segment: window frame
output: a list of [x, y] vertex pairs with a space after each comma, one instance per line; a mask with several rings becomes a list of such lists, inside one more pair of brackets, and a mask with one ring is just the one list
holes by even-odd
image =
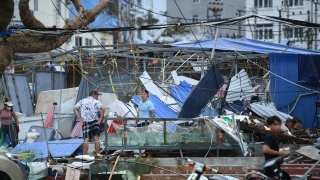
[[197, 4], [200, 3], [200, 0], [192, 0], [193, 2], [193, 4]]
[[79, 46], [78, 47], [82, 46], [82, 37], [80, 36], [75, 36], [75, 46]]
[[[199, 15], [193, 15], [192, 20], [193, 23], [198, 23], [199, 21]], [[195, 22], [195, 20], [196, 20], [196, 21]]]

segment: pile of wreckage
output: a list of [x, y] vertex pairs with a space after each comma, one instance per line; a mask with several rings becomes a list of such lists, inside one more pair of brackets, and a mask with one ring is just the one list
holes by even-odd
[[[263, 95], [256, 90], [260, 87], [253, 87], [245, 71], [241, 71], [230, 79], [229, 85], [225, 85], [223, 80], [218, 79], [215, 85], [223, 86], [219, 91], [212, 91], [215, 87], [206, 82], [210, 87], [197, 89], [199, 83], [206, 81], [204, 76], [200, 82], [193, 79], [177, 75], [175, 71], [171, 73], [176, 84], [159, 89], [153, 82], [146, 71], [139, 77], [145, 88], [150, 92], [149, 100], [154, 104], [157, 121], [145, 127], [135, 127], [137, 112], [135, 107], [140, 103], [140, 95], [135, 95], [130, 102], [123, 102], [117, 99], [115, 94], [103, 93], [99, 100], [108, 108], [104, 129], [101, 133], [100, 140], [103, 154], [107, 150], [138, 150], [139, 154], [143, 149], [156, 149], [167, 148], [180, 149], [184, 147], [193, 148], [208, 148], [225, 146], [232, 148], [241, 148], [244, 156], [252, 156], [251, 151], [257, 142], [263, 141], [263, 135], [269, 131], [264, 120], [270, 116], [276, 115], [282, 120], [281, 133], [277, 135], [282, 143], [305, 144], [313, 144], [318, 134], [314, 131], [302, 129], [302, 121], [285, 113], [278, 111], [273, 103], [268, 101]], [[72, 110], [73, 106], [79, 98], [77, 94], [83, 93], [83, 87], [40, 92], [36, 110], [37, 115], [31, 117], [19, 114], [21, 131], [18, 136], [22, 142], [12, 149], [12, 153], [20, 154], [21, 157], [25, 158], [32, 167], [34, 174], [39, 174], [43, 177], [48, 176], [47, 165], [43, 159], [47, 158], [54, 159], [58, 164], [64, 162], [66, 166], [74, 168], [88, 168], [93, 166], [98, 159], [94, 157], [81, 155], [82, 134], [80, 124], [76, 123]], [[36, 132], [40, 135], [32, 142], [27, 142], [25, 132]], [[244, 106], [225, 102], [234, 102], [239, 101], [239, 97]], [[59, 106], [51, 102], [58, 102], [57, 97], [62, 93]], [[211, 81], [213, 77], [209, 70], [205, 76], [212, 76], [207, 80]], [[32, 159], [24, 157], [34, 151]], [[66, 173], [59, 168], [55, 167], [60, 174]], [[205, 106], [197, 105], [202, 99]], [[259, 101], [253, 101], [259, 93]], [[163, 95], [163, 90], [172, 94]], [[196, 96], [196, 101], [191, 97]], [[229, 136], [220, 135], [225, 133]], [[93, 149], [93, 142], [90, 147]], [[86, 159], [87, 163], [82, 160]]]

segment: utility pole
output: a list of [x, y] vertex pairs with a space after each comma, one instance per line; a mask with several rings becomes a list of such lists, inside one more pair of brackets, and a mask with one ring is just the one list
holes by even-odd
[[[281, 24], [279, 21], [278, 35], [278, 42], [280, 45], [281, 39]], [[282, 8], [278, 10], [279, 12], [279, 18], [281, 18]]]
[[[258, 18], [254, 17], [254, 38], [252, 39], [257, 39], [257, 19]], [[257, 10], [258, 12], [257, 7], [253, 7], [255, 8], [253, 12], [255, 13], [253, 14], [258, 14]]]
[[[318, 37], [317, 39], [318, 33], [318, 29], [319, 31], [318, 27], [316, 28], [315, 29], [315, 50], [318, 50], [318, 42], [317, 44], [318, 41]], [[317, 15], [318, 7], [318, 3], [320, 2], [314, 2], [315, 4], [315, 23], [318, 24]]]
[[287, 9], [287, 19], [289, 19], [289, 8], [290, 4], [289, 4], [288, 0], [286, 1]]
[[[238, 38], [239, 38], [243, 37], [241, 35], [241, 21], [239, 21], [238, 26]], [[238, 17], [242, 16], [241, 15], [241, 12], [245, 12], [242, 10], [237, 10], [238, 12]]]
[[311, 13], [310, 20], [311, 18], [311, 23], [313, 23], [313, 6], [314, 0], [310, 0], [311, 2]]

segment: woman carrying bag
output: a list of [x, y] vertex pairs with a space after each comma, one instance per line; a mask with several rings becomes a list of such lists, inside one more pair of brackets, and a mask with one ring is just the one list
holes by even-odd
[[[2, 109], [0, 109], [0, 116], [1, 126], [0, 130], [3, 134], [4, 139], [8, 133], [8, 135], [9, 137], [13, 148], [14, 147], [17, 145], [17, 135], [19, 131], [19, 122], [17, 117], [15, 113], [12, 109], [13, 103], [10, 101], [6, 101], [4, 104], [4, 108]], [[13, 117], [15, 121], [15, 129], [13, 128], [12, 119]]]

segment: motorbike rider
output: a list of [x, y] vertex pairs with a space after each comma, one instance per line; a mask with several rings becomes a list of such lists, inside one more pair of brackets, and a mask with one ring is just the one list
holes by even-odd
[[264, 139], [263, 152], [265, 157], [265, 161], [275, 158], [279, 156], [285, 157], [284, 156], [286, 155], [285, 151], [279, 151], [279, 145], [278, 140], [276, 136], [276, 134], [280, 131], [281, 121], [277, 116], [272, 116], [268, 118], [267, 119], [267, 124], [270, 129], [270, 131], [265, 135]]

